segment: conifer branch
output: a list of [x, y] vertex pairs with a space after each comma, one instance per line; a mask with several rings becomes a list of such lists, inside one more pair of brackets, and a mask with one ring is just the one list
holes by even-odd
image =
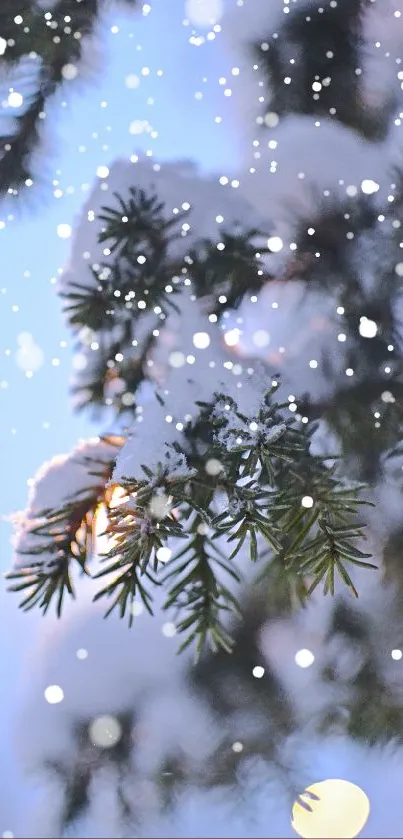
[[[367, 502], [360, 498], [360, 486], [347, 486], [321, 458], [310, 454], [311, 429], [299, 428], [294, 419], [283, 420], [280, 405], [271, 404], [273, 387], [267, 394], [257, 416], [249, 418], [239, 412], [235, 402], [222, 394], [217, 394], [211, 404], [201, 403], [203, 422], [210, 414], [213, 446], [204, 453], [205, 461], [218, 454], [221, 469], [209, 483], [199, 457], [194, 460], [179, 444], [167, 447], [166, 459], [155, 472], [143, 465], [144, 476], [140, 481], [128, 480], [124, 487], [132, 499], [121, 514], [118, 508], [112, 512], [109, 532], [115, 536], [116, 543], [105, 559], [111, 562], [97, 576], [116, 575], [95, 597], [116, 596], [110, 610], [118, 606], [122, 617], [128, 608], [131, 622], [130, 606], [138, 593], [151, 612], [151, 597], [141, 581], [144, 576], [151, 584], [164, 585], [169, 579], [171, 587], [164, 606], [179, 609], [179, 631], [189, 633], [181, 649], [196, 640], [199, 654], [207, 642], [230, 649], [230, 637], [221, 624], [221, 613], [238, 608], [235, 596], [220, 580], [223, 570], [236, 581], [240, 578], [233, 561], [244, 546], [248, 546], [251, 562], [258, 562], [265, 545], [269, 558], [282, 557], [285, 575], [289, 569], [300, 578], [308, 593], [323, 581], [325, 592], [334, 593], [336, 574], [356, 594], [347, 565], [376, 568], [365, 560], [370, 557], [355, 545], [364, 538], [365, 524], [356, 521], [357, 510]], [[167, 545], [172, 537], [187, 540], [184, 548], [167, 562], [167, 574], [161, 577], [158, 561], [158, 550]], [[219, 537], [236, 546], [226, 560], [216, 546]], [[223, 512], [216, 512], [220, 497], [226, 499]]]
[[[77, 455], [73, 461], [80, 467], [85, 467], [89, 481], [87, 486], [82, 487], [73, 497], [67, 497], [63, 504], [54, 509], [45, 509], [35, 515], [33, 519], [27, 518], [24, 527], [28, 537], [28, 547], [19, 551], [21, 557], [27, 555], [31, 558], [27, 564], [7, 573], [6, 578], [19, 581], [10, 586], [8, 590], [16, 592], [25, 591], [26, 595], [19, 606], [26, 611], [37, 605], [45, 614], [55, 598], [57, 617], [61, 615], [65, 594], [75, 597], [74, 587], [71, 577], [72, 566], [77, 563], [84, 574], [89, 575], [88, 564], [94, 551], [94, 517], [97, 506], [105, 500], [106, 486], [111, 477], [117, 452], [123, 442], [122, 438], [108, 436], [102, 439], [111, 447], [110, 458], [99, 458], [89, 455]], [[33, 556], [37, 557], [37, 561], [31, 561]], [[41, 559], [44, 554], [47, 558]]]
[[[24, 68], [23, 60], [34, 53], [36, 58], [32, 62], [32, 78], [30, 86], [33, 91], [21, 115], [15, 117], [13, 130], [0, 137], [0, 194], [12, 189], [19, 189], [33, 174], [31, 170], [32, 155], [39, 143], [41, 125], [45, 116], [48, 102], [65, 81], [63, 71], [66, 65], [77, 65], [81, 59], [86, 37], [94, 32], [103, 6], [102, 0], [57, 0], [46, 14], [42, 6], [31, 0], [22, 0], [17, 4], [12, 0], [2, 0], [0, 15], [0, 32], [7, 45], [0, 59], [0, 69], [7, 73], [12, 72], [17, 86]], [[17, 24], [14, 19], [22, 16], [22, 23]], [[131, 6], [134, 0], [125, 0]], [[39, 73], [36, 73], [39, 64]]]

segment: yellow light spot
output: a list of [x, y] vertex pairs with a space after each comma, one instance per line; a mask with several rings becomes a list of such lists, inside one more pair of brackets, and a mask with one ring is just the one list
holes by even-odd
[[330, 779], [310, 785], [300, 797], [305, 807], [296, 800], [292, 812], [292, 826], [298, 835], [304, 839], [355, 839], [359, 834], [367, 822], [370, 811], [370, 803], [368, 797], [360, 787], [348, 781], [337, 779]]
[[118, 544], [118, 536], [108, 531], [110, 523], [108, 511], [117, 507], [128, 499], [128, 494], [121, 486], [117, 485], [110, 486], [105, 495], [105, 501], [100, 503], [95, 512], [93, 524], [93, 533], [96, 552], [97, 556], [109, 553], [110, 550]]
[[114, 485], [109, 488], [109, 493], [106, 500], [110, 509], [113, 509], [117, 507], [124, 501], [128, 499], [127, 491], [123, 489], [120, 485]]

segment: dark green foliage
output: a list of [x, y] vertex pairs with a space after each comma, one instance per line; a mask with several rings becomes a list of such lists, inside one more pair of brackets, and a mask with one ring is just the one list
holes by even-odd
[[[367, 619], [353, 611], [347, 604], [340, 601], [335, 607], [327, 640], [338, 638], [351, 653], [354, 649], [359, 656], [359, 662], [355, 673], [348, 678], [348, 691], [343, 702], [336, 701], [330, 711], [326, 713], [320, 727], [324, 732], [335, 723], [342, 720], [343, 729], [355, 739], [370, 745], [402, 742], [401, 727], [403, 720], [403, 711], [397, 695], [392, 691], [377, 663], [379, 652], [379, 635]], [[337, 684], [339, 678], [334, 668], [329, 665], [323, 674], [325, 682]]]
[[232, 639], [221, 621], [221, 612], [229, 612], [239, 616], [239, 607], [236, 599], [229, 589], [218, 580], [216, 573], [221, 569], [232, 577], [236, 582], [240, 582], [240, 576], [228, 558], [217, 547], [208, 531], [202, 516], [196, 514], [189, 530], [189, 540], [184, 548], [175, 554], [171, 569], [164, 577], [164, 582], [169, 580], [171, 587], [166, 601], [165, 608], [175, 607], [178, 611], [179, 620], [176, 628], [179, 633], [187, 633], [187, 637], [181, 646], [180, 651], [196, 641], [197, 656], [204, 649], [207, 641], [212, 650], [216, 651], [221, 648], [230, 653], [232, 649]]
[[[125, 340], [117, 341], [110, 345], [106, 342], [98, 350], [92, 363], [80, 377], [80, 384], [73, 388], [76, 409], [80, 410], [90, 407], [97, 416], [105, 405], [112, 405], [118, 417], [128, 413], [132, 415], [135, 404], [135, 395], [139, 387], [147, 378], [146, 362], [151, 349], [156, 340], [151, 331], [146, 337], [143, 344], [139, 346], [137, 341], [133, 349], [133, 342]], [[108, 397], [108, 387], [115, 380], [119, 380], [122, 387], [113, 397]], [[130, 393], [132, 400], [126, 404], [121, 395]], [[126, 358], [118, 362], [115, 357], [124, 350]]]
[[[204, 239], [180, 259], [171, 247], [181, 236], [181, 224], [186, 213], [177, 214], [173, 219], [167, 219], [164, 204], [159, 201], [156, 194], [132, 187], [126, 200], [115, 193], [115, 207], [102, 207], [99, 244], [108, 244], [111, 259], [89, 269], [91, 276], [86, 284], [71, 281], [59, 294], [65, 302], [64, 313], [78, 340], [77, 348], [81, 350], [80, 332], [83, 328], [92, 332], [99, 346], [96, 355], [90, 353], [87, 367], [74, 391], [77, 408], [112, 406], [118, 415], [133, 411], [134, 401], [125, 404], [121, 393], [129, 393], [134, 397], [139, 387], [148, 377], [147, 362], [159, 328], [169, 313], [176, 309], [175, 296], [182, 287], [184, 278], [190, 279], [197, 297], [202, 299], [211, 312], [217, 313], [239, 305], [247, 291], [257, 291], [271, 278], [263, 268], [261, 257], [269, 252], [263, 232], [249, 229], [246, 233], [222, 230], [220, 242]], [[108, 387], [114, 379], [120, 379], [124, 386], [109, 398]], [[147, 331], [143, 329], [144, 316], [156, 313]]]
[[[167, 449], [166, 459], [154, 474], [145, 463], [142, 476], [128, 476], [124, 485], [131, 504], [109, 510], [109, 529], [115, 540], [99, 576], [109, 579], [95, 597], [112, 599], [107, 613], [116, 608], [132, 622], [132, 603], [138, 595], [152, 612], [152, 586], [167, 586], [166, 607], [178, 609], [177, 629], [185, 635], [182, 648], [195, 641], [199, 654], [205, 647], [231, 649], [225, 614], [239, 609], [234, 589], [240, 578], [233, 561], [246, 546], [252, 563], [265, 562], [257, 571], [271, 599], [280, 586], [288, 604], [303, 601], [319, 585], [333, 595], [337, 576], [357, 595], [351, 569], [357, 566], [374, 568], [362, 547], [365, 523], [356, 520], [361, 506], [369, 503], [363, 487], [346, 482], [347, 471], [373, 481], [381, 465], [398, 453], [401, 426], [401, 347], [399, 315], [400, 280], [395, 268], [400, 252], [398, 227], [381, 227], [371, 198], [363, 197], [319, 206], [317, 219], [309, 223], [303, 218], [296, 225], [296, 261], [303, 266], [302, 277], [318, 288], [325, 270], [324, 292], [335, 294], [343, 308], [338, 321], [347, 338], [340, 350], [355, 373], [353, 381], [336, 387], [331, 397], [318, 403], [297, 396], [298, 415], [289, 417], [289, 404], [273, 403], [274, 385], [254, 418], [240, 413], [233, 399], [217, 393], [211, 403], [199, 403], [199, 416], [183, 431], [183, 444]], [[179, 261], [170, 247], [180, 236], [178, 218], [167, 222], [164, 207], [155, 194], [132, 188], [126, 201], [116, 195], [114, 209], [103, 208], [99, 241], [110, 246], [111, 260], [97, 268], [88, 287], [72, 285], [64, 293], [67, 314], [74, 331], [90, 327], [100, 347], [75, 388], [82, 405], [112, 405], [117, 416], [134, 411], [134, 402], [125, 407], [120, 391], [108, 398], [108, 385], [118, 378], [124, 391], [133, 395], [147, 376], [147, 361], [161, 322], [175, 303], [175, 294], [189, 278], [196, 294], [211, 312], [237, 306], [245, 295], [269, 280], [261, 259], [269, 250], [259, 244], [263, 237], [258, 230], [221, 232], [222, 249], [212, 240], [201, 240]], [[311, 441], [317, 426], [298, 421], [301, 416], [324, 419], [337, 432], [345, 460], [311, 454]], [[383, 284], [369, 283], [359, 268], [369, 243], [376, 246]], [[184, 548], [174, 555], [162, 573], [157, 551], [173, 538], [184, 540]], [[371, 341], [359, 334], [362, 317], [377, 322], [377, 334]], [[151, 513], [155, 494], [166, 496], [166, 510], [161, 517]], [[213, 476], [205, 472], [208, 459], [218, 460], [222, 468]], [[152, 307], [156, 319], [146, 331], [142, 320]], [[47, 511], [48, 521], [62, 522], [65, 512]], [[398, 211], [387, 206], [384, 217], [391, 222]], [[59, 585], [55, 576], [46, 596], [48, 601]], [[133, 301], [147, 300], [145, 307], [133, 309]]]
[[192, 279], [198, 297], [212, 299], [211, 309], [216, 315], [220, 314], [225, 310], [237, 308], [243, 299], [246, 289], [251, 293], [257, 293], [270, 278], [260, 259], [261, 255], [269, 254], [271, 250], [262, 243], [267, 240], [262, 232], [254, 229], [245, 231], [231, 232], [223, 230], [220, 241], [221, 249], [217, 249], [217, 244], [209, 240], [199, 241], [189, 254], [190, 258], [187, 262], [189, 275]]
[[[6, 578], [20, 581], [10, 586], [10, 590], [15, 592], [24, 591], [26, 595], [20, 605], [26, 611], [38, 605], [45, 615], [52, 602], [56, 601], [56, 613], [60, 618], [65, 593], [75, 596], [71, 575], [72, 565], [77, 563], [83, 572], [88, 574], [87, 563], [91, 557], [93, 548], [93, 521], [96, 508], [104, 500], [106, 483], [110, 480], [117, 451], [122, 444], [122, 438], [104, 437], [105, 441], [111, 446], [111, 460], [98, 460], [88, 456], [76, 457], [77, 463], [86, 466], [88, 477], [98, 479], [94, 486], [93, 480], [74, 497], [68, 497], [59, 508], [42, 510], [35, 518], [30, 526], [26, 523], [30, 534], [35, 537], [35, 543], [26, 551], [31, 556], [35, 555], [39, 557], [36, 563], [30, 560], [28, 564], [8, 573]], [[40, 559], [43, 554], [47, 555], [47, 560]]]
[[[12, 73], [12, 82], [17, 89], [29, 67], [28, 56], [35, 52], [36, 59], [30, 59], [32, 67], [28, 78], [24, 78], [24, 86], [31, 90], [21, 114], [13, 119], [13, 128], [0, 138], [0, 195], [10, 189], [19, 189], [31, 175], [31, 156], [38, 146], [44, 114], [50, 99], [64, 83], [63, 68], [68, 64], [77, 65], [81, 59], [86, 36], [93, 34], [98, 24], [101, 12], [105, 5], [103, 0], [57, 0], [48, 13], [33, 0], [2, 0], [0, 11], [0, 35], [9, 44], [0, 59], [0, 71]], [[24, 19], [20, 25], [14, 22], [19, 15]], [[135, 0], [125, 0], [129, 5], [133, 5]]]
[[[308, 115], [314, 117], [323, 116], [334, 119], [362, 134], [367, 140], [378, 141], [385, 138], [396, 101], [396, 95], [392, 90], [387, 101], [377, 108], [368, 107], [363, 99], [361, 77], [355, 70], [361, 69], [366, 53], [362, 38], [362, 20], [369, 3], [365, 0], [325, 0], [315, 7], [310, 4], [294, 10], [291, 5], [290, 12], [274, 33], [263, 32], [261, 40], [254, 48], [254, 55], [267, 79], [271, 97], [265, 108], [265, 113], [273, 112], [281, 117], [293, 113]], [[322, 85], [318, 92], [312, 86], [316, 81]], [[285, 83], [285, 78], [291, 78], [291, 83]]]
[[165, 206], [154, 193], [148, 195], [144, 190], [131, 187], [129, 191], [129, 199], [125, 201], [115, 192], [114, 197], [118, 204], [118, 209], [111, 209], [107, 207], [102, 207], [98, 218], [104, 225], [99, 236], [99, 243], [108, 242], [112, 254], [116, 254], [125, 259], [131, 264], [135, 265], [139, 255], [143, 254], [148, 259], [153, 257], [155, 252], [162, 251], [161, 262], [166, 253], [169, 243], [181, 235], [177, 232], [169, 236], [169, 231], [177, 226], [186, 214], [185, 212], [178, 214], [172, 219], [167, 221], [164, 215]]
[[[396, 267], [401, 261], [400, 226], [402, 215], [399, 200], [399, 188], [397, 183], [392, 195], [398, 200], [386, 204], [382, 212], [375, 208], [372, 197], [365, 196], [339, 201], [332, 199], [332, 203], [320, 201], [316, 218], [302, 219], [296, 223], [297, 262], [301, 267], [298, 276], [317, 290], [333, 295], [340, 314], [334, 316], [344, 341], [337, 345], [337, 355], [343, 358], [341, 369], [354, 371], [353, 376], [345, 381], [335, 375], [331, 362], [331, 351], [321, 359], [323, 368], [334, 383], [330, 396], [316, 401], [303, 393], [298, 401], [299, 410], [311, 419], [324, 418], [340, 439], [344, 455], [362, 480], [372, 483], [378, 479], [382, 471], [385, 455], [398, 445], [402, 432], [403, 313], [401, 279]], [[376, 333], [371, 339], [360, 334], [361, 322], [366, 320], [376, 324]]]
[[378, 220], [379, 212], [372, 197], [361, 193], [354, 197], [341, 197], [334, 195], [325, 197], [312, 189], [311, 196], [315, 209], [314, 214], [297, 214], [294, 208], [290, 208], [296, 230], [297, 253], [299, 257], [305, 254], [311, 258], [306, 261], [304, 276], [309, 286], [321, 289], [332, 290], [339, 281], [341, 274], [345, 286], [349, 287], [351, 281], [357, 287], [357, 276], [351, 270], [351, 260], [356, 244], [357, 237], [367, 234], [377, 236], [381, 230]]
[[[365, 561], [370, 556], [358, 548], [366, 525], [356, 521], [357, 512], [366, 501], [360, 498], [359, 487], [346, 485], [336, 466], [327, 466], [326, 459], [310, 454], [312, 431], [283, 416], [286, 406], [272, 403], [274, 385], [266, 396], [256, 417], [248, 417], [238, 411], [236, 403], [223, 394], [216, 394], [210, 404], [200, 404], [203, 421], [209, 420], [212, 447], [203, 452], [204, 465], [215, 456], [222, 467], [211, 482], [198, 455], [193, 466], [191, 451], [176, 444], [167, 447], [166, 456], [155, 472], [143, 465], [144, 477], [133, 476], [122, 483], [125, 496], [120, 505], [109, 509], [108, 534], [114, 537], [114, 543], [105, 558], [105, 567], [95, 577], [109, 576], [109, 583], [95, 594], [95, 598], [114, 598], [106, 614], [116, 608], [132, 622], [134, 599], [139, 596], [148, 610], [152, 613], [152, 597], [148, 586], [169, 584], [165, 608], [174, 607], [178, 613], [178, 630], [187, 635], [181, 648], [196, 640], [199, 655], [207, 641], [212, 649], [231, 649], [231, 638], [222, 622], [222, 613], [238, 611], [237, 600], [229, 586], [222, 581], [223, 575], [238, 584], [240, 577], [232, 561], [246, 543], [251, 561], [257, 563], [261, 549], [282, 559], [284, 573], [299, 576], [308, 594], [322, 582], [325, 591], [333, 594], [336, 574], [357, 595], [348, 566], [376, 567]], [[54, 593], [59, 592], [58, 610], [59, 614], [71, 560], [81, 547], [71, 549], [66, 535], [62, 560], [58, 559], [51, 574], [39, 565], [34, 581], [30, 570], [15, 573], [31, 575], [18, 589], [35, 586], [24, 606], [40, 602], [46, 610]], [[81, 506], [70, 503], [60, 511], [45, 511], [47, 522], [38, 554], [47, 549], [50, 542], [56, 552], [62, 550], [53, 541], [52, 523], [74, 522], [73, 537], [85, 512], [99, 502], [99, 492], [85, 493]], [[166, 564], [167, 573], [161, 574], [157, 551], [173, 538], [185, 539], [187, 544]], [[200, 420], [187, 430], [197, 453]], [[222, 538], [234, 549], [228, 558], [215, 543]], [[312, 505], [307, 508], [301, 500], [309, 495]], [[219, 509], [225, 497], [224, 512]]]
[[134, 712], [130, 710], [116, 714], [116, 719], [121, 731], [121, 736], [117, 743], [106, 750], [99, 747], [91, 741], [90, 730], [93, 718], [83, 719], [75, 723], [74, 727], [73, 736], [78, 748], [78, 761], [73, 767], [68, 760], [56, 759], [46, 760], [43, 765], [43, 769], [50, 772], [60, 779], [64, 788], [64, 794], [63, 807], [60, 818], [60, 833], [71, 826], [78, 817], [85, 813], [90, 804], [91, 798], [91, 786], [93, 781], [94, 771], [103, 767], [105, 763], [114, 764], [118, 772], [118, 780], [117, 797], [123, 822], [130, 817], [133, 822], [134, 815], [132, 803], [128, 801], [124, 791], [124, 781], [130, 765], [130, 759], [132, 748], [132, 734], [134, 722]]

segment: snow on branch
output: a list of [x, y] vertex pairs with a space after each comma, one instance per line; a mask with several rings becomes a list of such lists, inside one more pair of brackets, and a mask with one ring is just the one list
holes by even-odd
[[17, 531], [15, 539], [16, 569], [8, 574], [8, 579], [16, 581], [9, 590], [25, 592], [26, 596], [20, 605], [27, 610], [38, 604], [45, 613], [53, 599], [57, 594], [57, 612], [59, 616], [66, 591], [74, 598], [74, 591], [71, 575], [72, 566], [78, 564], [83, 571], [88, 574], [86, 566], [92, 554], [94, 512], [104, 498], [117, 453], [124, 439], [110, 436], [81, 443], [70, 455], [56, 457], [40, 469], [33, 482], [28, 510], [16, 517]]

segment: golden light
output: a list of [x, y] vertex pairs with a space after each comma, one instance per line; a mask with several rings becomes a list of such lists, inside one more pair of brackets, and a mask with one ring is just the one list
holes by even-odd
[[370, 803], [368, 797], [360, 787], [348, 781], [337, 779], [330, 779], [310, 785], [300, 797], [307, 806], [308, 810], [298, 800], [294, 803], [292, 814], [292, 827], [302, 839], [356, 839], [367, 822], [370, 811]]
[[107, 532], [110, 523], [108, 514], [108, 510], [114, 509], [128, 499], [128, 493], [119, 485], [114, 485], [109, 487], [105, 495], [105, 500], [98, 505], [94, 515], [93, 528], [95, 552], [98, 556], [107, 553], [117, 544], [116, 539], [116, 535]]
[[108, 489], [105, 497], [106, 503], [111, 510], [117, 507], [126, 500], [128, 499], [127, 491], [123, 489], [120, 485], [113, 485]]

